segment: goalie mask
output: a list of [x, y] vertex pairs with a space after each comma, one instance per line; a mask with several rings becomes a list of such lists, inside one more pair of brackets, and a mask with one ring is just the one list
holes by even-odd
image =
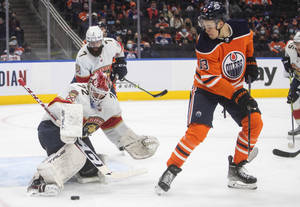
[[88, 86], [90, 97], [92, 104], [93, 105], [97, 107], [101, 102], [102, 99], [109, 93], [111, 84], [109, 78], [103, 73], [99, 71], [98, 71], [93, 75], [91, 76], [89, 81]]
[[86, 33], [87, 48], [90, 53], [94, 56], [97, 57], [101, 54], [103, 46], [103, 33], [99, 26], [90, 26]]

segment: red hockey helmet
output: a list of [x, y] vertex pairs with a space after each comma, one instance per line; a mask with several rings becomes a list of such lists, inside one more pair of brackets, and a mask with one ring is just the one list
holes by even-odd
[[90, 96], [93, 102], [98, 103], [102, 99], [109, 93], [111, 84], [110, 79], [107, 77], [108, 76], [100, 71], [98, 71], [94, 73], [90, 78], [88, 85]]

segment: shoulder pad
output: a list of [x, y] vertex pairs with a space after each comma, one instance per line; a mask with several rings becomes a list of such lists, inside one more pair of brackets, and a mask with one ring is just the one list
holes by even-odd
[[250, 33], [250, 29], [249, 28], [248, 23], [247, 21], [242, 19], [243, 20], [230, 20], [225, 23], [228, 23], [232, 29], [233, 33], [232, 36], [233, 38], [245, 35]]

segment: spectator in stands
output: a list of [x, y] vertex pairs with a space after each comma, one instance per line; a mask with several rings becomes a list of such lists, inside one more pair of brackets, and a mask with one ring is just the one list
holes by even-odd
[[157, 7], [156, 1], [151, 1], [150, 7], [146, 9], [147, 11], [147, 15], [149, 19], [150, 23], [150, 24], [154, 24], [157, 21], [159, 13]]
[[17, 38], [18, 44], [18, 45], [22, 46], [24, 42], [24, 32], [22, 28], [21, 29], [20, 21], [18, 20], [15, 12], [12, 12], [10, 19], [10, 36], [15, 36]]
[[9, 56], [8, 58], [7, 51], [6, 49], [3, 54], [1, 56], [0, 60], [3, 61], [19, 61], [23, 58], [21, 58], [24, 51], [24, 48], [18, 46], [17, 39], [15, 36], [12, 36], [9, 43]]
[[0, 44], [1, 42], [0, 47], [0, 54], [5, 47], [6, 30], [6, 26], [3, 18], [1, 16], [0, 19]]
[[147, 42], [145, 42], [144, 45], [143, 51], [141, 53], [141, 57], [144, 58], [158, 58], [159, 56], [159, 54], [152, 49], [150, 44]]
[[166, 33], [165, 28], [161, 26], [159, 31], [156, 35], [155, 33], [154, 39], [155, 37], [155, 43], [159, 45], [163, 45], [161, 46], [169, 44], [172, 42], [172, 38], [170, 34], [168, 33]]
[[184, 24], [182, 17], [180, 15], [178, 10], [177, 9], [174, 13], [174, 15], [170, 20], [170, 27], [172, 27], [176, 29], [176, 30], [182, 27]]
[[181, 27], [183, 28], [177, 32], [175, 38], [176, 43], [180, 46], [185, 45], [183, 44], [188, 44], [193, 43], [193, 36], [189, 33], [185, 27]]
[[168, 28], [169, 26], [168, 21], [167, 23], [168, 19], [162, 14], [160, 14], [159, 19], [157, 23], [155, 25], [156, 28], [160, 28], [161, 26], [165, 28]]
[[133, 41], [132, 40], [128, 40], [125, 48], [124, 53], [126, 59], [136, 59], [137, 57], [137, 52], [135, 50], [135, 45]]
[[280, 56], [280, 57], [282, 56], [282, 52], [284, 51], [285, 44], [284, 42], [280, 40], [279, 34], [275, 33], [273, 33], [272, 36], [272, 40], [269, 44], [269, 46], [268, 44], [270, 50], [273, 54], [273, 56]]
[[132, 1], [130, 1], [130, 8], [126, 11], [125, 16], [127, 18], [129, 26], [133, 26], [137, 24], [136, 23], [138, 17], [137, 12], [136, 3]]

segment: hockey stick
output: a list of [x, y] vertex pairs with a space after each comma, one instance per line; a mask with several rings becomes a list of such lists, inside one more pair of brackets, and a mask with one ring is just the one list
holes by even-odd
[[[249, 109], [248, 120], [248, 156], [250, 155], [251, 147], [250, 149], [251, 145], [251, 141], [250, 143], [251, 139], [251, 109]], [[251, 77], [252, 76], [248, 75], [248, 88], [249, 94], [251, 97]]]
[[125, 81], [131, 84], [135, 87], [145, 92], [155, 98], [160, 97], [168, 93], [168, 90], [166, 89], [161, 92], [157, 94], [153, 94], [146, 90], [142, 88], [138, 85], [132, 82], [125, 78], [123, 78], [122, 81]]
[[[292, 136], [292, 143], [290, 142], [288, 142], [288, 147], [293, 148], [295, 147], [295, 136], [294, 132], [295, 128], [294, 125], [293, 110], [294, 112], [293, 107], [293, 103], [291, 103], [291, 115], [292, 129], [292, 133], [293, 131]], [[292, 75], [290, 71], [289, 76], [290, 83], [292, 83]]]
[[[147, 169], [140, 169], [123, 172], [113, 172], [110, 170], [108, 168], [102, 161], [98, 156], [98, 155], [91, 150], [82, 140], [79, 136], [74, 144], [79, 148], [79, 149], [86, 157], [86, 158], [90, 160], [93, 165], [103, 174], [111, 178], [119, 179], [126, 178], [130, 177], [147, 173]], [[55, 122], [59, 125], [60, 125], [60, 121], [51, 113], [45, 105], [33, 92], [30, 88], [26, 87], [25, 88], [25, 83], [23, 79], [19, 78], [18, 81], [21, 86], [39, 103]]]
[[281, 157], [288, 157], [292, 158], [297, 156], [300, 152], [300, 150], [299, 150], [295, 152], [288, 152], [277, 149], [273, 149], [273, 154]]

